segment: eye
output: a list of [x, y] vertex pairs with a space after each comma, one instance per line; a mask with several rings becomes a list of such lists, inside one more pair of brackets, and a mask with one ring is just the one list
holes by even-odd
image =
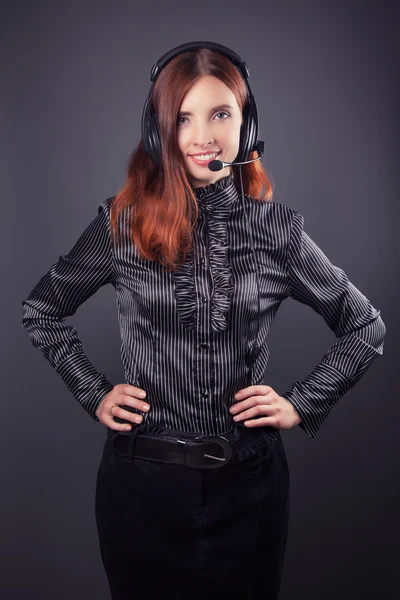
[[[225, 111], [222, 111], [216, 114], [226, 114], [229, 118], [230, 114]], [[226, 120], [224, 119], [218, 119], [221, 120]]]
[[[216, 115], [220, 115], [223, 114], [227, 115], [228, 118], [231, 115], [227, 112], [225, 111], [221, 111], [217, 113], [216, 114]], [[187, 117], [181, 116], [179, 117], [178, 118], [178, 125], [184, 124], [179, 121], [182, 119], [187, 119]], [[226, 120], [224, 119], [217, 119], [220, 120]]]

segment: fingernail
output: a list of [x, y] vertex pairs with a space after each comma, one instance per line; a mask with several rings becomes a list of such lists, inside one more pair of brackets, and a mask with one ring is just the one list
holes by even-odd
[[147, 404], [143, 404], [142, 407], [142, 409], [147, 411], [148, 409], [149, 411], [150, 406]]
[[146, 392], [142, 391], [140, 391], [139, 394], [140, 397], [142, 398], [146, 397]]

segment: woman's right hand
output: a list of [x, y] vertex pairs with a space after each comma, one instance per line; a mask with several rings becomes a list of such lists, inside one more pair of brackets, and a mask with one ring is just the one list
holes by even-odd
[[131, 425], [115, 422], [114, 417], [116, 416], [134, 423], [140, 423], [142, 420], [142, 416], [126, 410], [119, 405], [126, 405], [147, 412], [150, 407], [146, 409], [144, 405], [146, 392], [140, 388], [124, 383], [115, 385], [113, 389], [108, 393], [101, 402], [96, 410], [96, 415], [101, 422], [111, 429], [122, 431], [131, 429]]

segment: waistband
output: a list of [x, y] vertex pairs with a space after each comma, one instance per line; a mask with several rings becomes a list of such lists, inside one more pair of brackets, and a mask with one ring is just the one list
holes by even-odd
[[[203, 435], [224, 436], [230, 443], [236, 443], [241, 440], [257, 439], [260, 435], [260, 431], [271, 440], [277, 440], [280, 436], [280, 430], [271, 426], [253, 427], [249, 428], [241, 423], [234, 423], [229, 430], [218, 433], [213, 433], [207, 434], [200, 432], [187, 432], [170, 429], [162, 426], [142, 423], [139, 426], [133, 423], [133, 428], [137, 428], [140, 435], [145, 435], [176, 438], [194, 439]], [[128, 436], [132, 435], [132, 430], [128, 431], [117, 431], [107, 427], [107, 436], [112, 438], [116, 435]]]
[[[182, 440], [188, 441], [184, 453], [188, 450], [196, 455], [198, 450], [192, 447], [208, 442], [213, 444], [211, 438], [225, 446], [225, 451], [230, 457], [228, 462], [239, 462], [253, 455], [269, 443], [280, 440], [280, 430], [272, 427], [255, 427], [249, 428], [240, 423], [234, 423], [229, 430], [216, 434], [204, 434], [200, 432], [185, 432], [170, 429], [156, 425], [141, 424], [133, 425], [133, 429], [127, 432], [108, 429], [108, 439], [118, 451], [131, 455], [135, 452], [134, 447], [145, 456], [161, 458], [165, 450], [170, 457], [166, 462], [180, 462], [182, 458], [176, 448], [183, 448]], [[184, 455], [183, 459], [184, 464], [190, 464], [190, 457]], [[178, 444], [169, 444], [165, 442], [174, 442], [178, 440], [182, 442]], [[137, 443], [136, 439], [140, 438], [140, 444]], [[160, 456], [160, 442], [162, 449]], [[212, 463], [217, 461], [207, 461]]]

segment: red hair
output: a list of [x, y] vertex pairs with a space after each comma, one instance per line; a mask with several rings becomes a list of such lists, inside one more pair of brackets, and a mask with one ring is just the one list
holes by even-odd
[[[142, 139], [128, 159], [127, 180], [114, 199], [111, 212], [111, 223], [114, 236], [119, 238], [118, 217], [127, 207], [131, 207], [130, 236], [138, 252], [143, 258], [156, 261], [172, 270], [176, 268], [183, 262], [192, 245], [192, 229], [198, 214], [197, 200], [186, 174], [183, 160], [177, 139], [178, 112], [184, 97], [194, 83], [203, 75], [211, 75], [223, 81], [235, 95], [238, 104], [242, 112], [247, 100], [247, 88], [240, 72], [229, 59], [213, 50], [202, 48], [181, 53], [172, 59], [161, 71], [154, 85], [151, 100], [159, 122], [164, 173], [157, 169], [144, 149]], [[273, 188], [260, 160], [241, 166], [244, 192], [255, 200], [272, 201]], [[240, 174], [233, 168], [235, 183], [240, 190]], [[258, 154], [254, 150], [249, 158], [257, 158]]]

